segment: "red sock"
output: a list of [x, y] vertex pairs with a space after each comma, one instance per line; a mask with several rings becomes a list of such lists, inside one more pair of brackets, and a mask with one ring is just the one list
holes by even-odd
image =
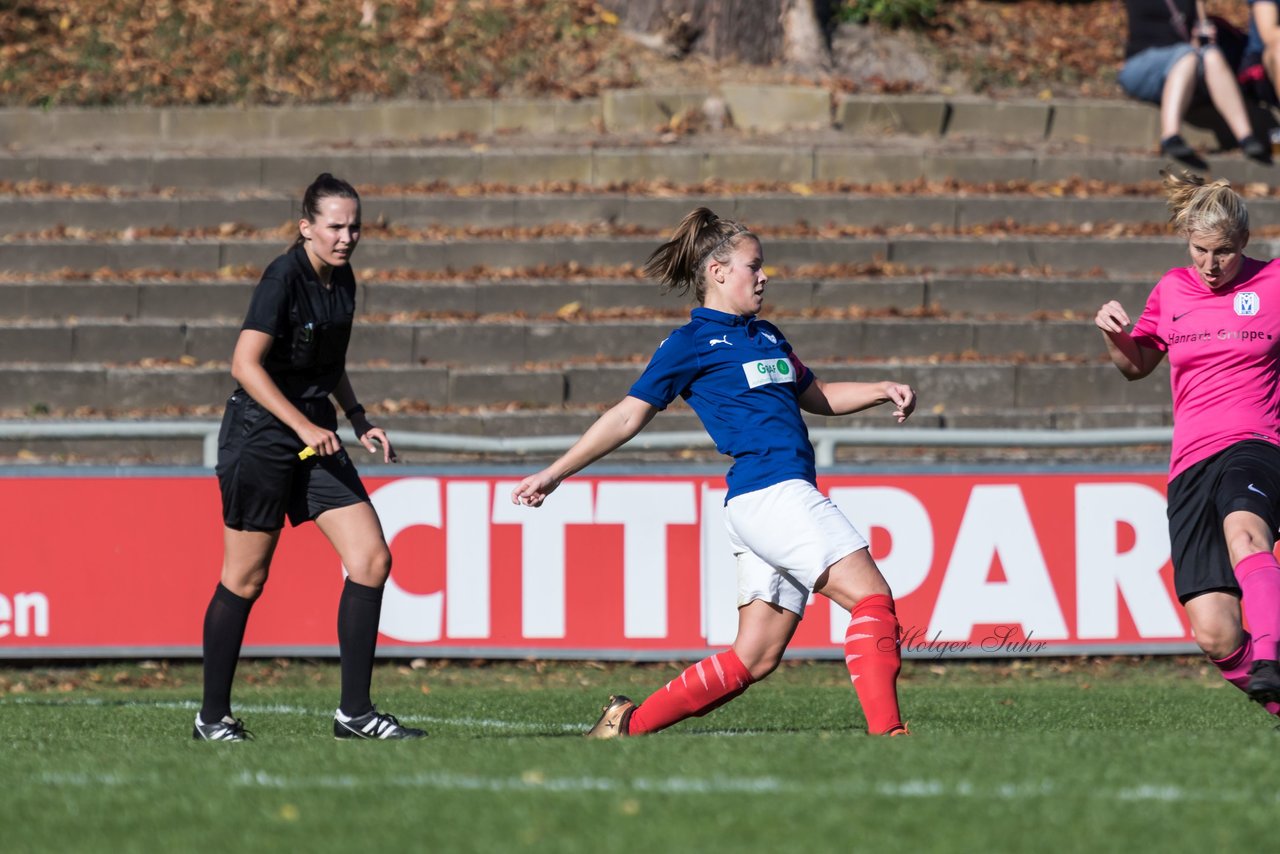
[[1242, 589], [1242, 609], [1253, 639], [1254, 658], [1275, 660], [1280, 639], [1280, 566], [1271, 552], [1263, 552], [1243, 558], [1236, 565], [1234, 573]]
[[901, 666], [901, 656], [898, 641], [899, 626], [894, 609], [894, 601], [890, 595], [878, 594], [861, 599], [853, 608], [844, 646], [847, 666], [871, 734], [884, 734], [902, 725], [896, 691], [896, 682]]
[[632, 714], [629, 725], [629, 735], [639, 735], [659, 731], [691, 716], [702, 716], [746, 691], [753, 680], [749, 672], [731, 648], [689, 667], [678, 677], [648, 697]]

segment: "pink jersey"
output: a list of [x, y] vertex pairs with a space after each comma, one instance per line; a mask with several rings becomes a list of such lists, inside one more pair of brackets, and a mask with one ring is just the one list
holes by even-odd
[[1174, 427], [1169, 476], [1171, 480], [1190, 466], [1242, 440], [1257, 439], [1280, 445], [1280, 259], [1266, 263], [1246, 257], [1235, 281], [1215, 292], [1202, 282], [1192, 266], [1168, 271], [1155, 286], [1138, 321], [1133, 326], [1132, 337], [1140, 346], [1168, 352], [1173, 402]]

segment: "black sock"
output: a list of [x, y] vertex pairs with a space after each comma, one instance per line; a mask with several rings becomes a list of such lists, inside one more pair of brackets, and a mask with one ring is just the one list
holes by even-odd
[[345, 716], [358, 717], [373, 710], [370, 692], [371, 681], [383, 593], [383, 588], [373, 588], [356, 583], [349, 578], [345, 582], [338, 610], [338, 635], [342, 686], [340, 708]]
[[219, 583], [216, 588], [205, 615], [203, 634], [203, 652], [204, 690], [200, 718], [207, 725], [230, 715], [230, 692], [248, 619], [254, 601], [236, 595]]

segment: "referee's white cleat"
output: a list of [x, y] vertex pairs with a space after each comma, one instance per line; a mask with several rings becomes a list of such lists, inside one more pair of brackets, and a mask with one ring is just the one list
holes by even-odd
[[401, 725], [394, 715], [379, 712], [375, 708], [368, 713], [357, 717], [347, 717], [340, 709], [335, 713], [334, 724], [334, 737], [338, 739], [393, 740], [420, 739], [429, 735], [425, 730]]
[[192, 736], [195, 741], [226, 741], [235, 742], [253, 740], [253, 734], [245, 728], [242, 720], [226, 716], [220, 720], [206, 725], [197, 713], [194, 725]]
[[601, 716], [594, 726], [586, 734], [586, 738], [603, 739], [625, 737], [629, 736], [629, 721], [637, 705], [629, 698], [622, 695], [611, 695], [607, 704], [603, 707]]

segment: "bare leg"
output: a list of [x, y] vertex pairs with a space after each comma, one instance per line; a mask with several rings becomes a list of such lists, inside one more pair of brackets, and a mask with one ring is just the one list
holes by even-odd
[[760, 600], [755, 600], [738, 609], [739, 625], [732, 649], [750, 673], [753, 681], [759, 681], [773, 672], [781, 661], [785, 650], [800, 622], [799, 616], [776, 605]]
[[1161, 139], [1179, 134], [1182, 121], [1190, 105], [1196, 87], [1199, 58], [1195, 53], [1188, 53], [1176, 62], [1170, 69], [1165, 81], [1161, 101]]
[[858, 602], [870, 595], [891, 595], [891, 590], [868, 551], [864, 548], [845, 556], [830, 567], [816, 582], [814, 590], [823, 594], [847, 610], [852, 611]]
[[315, 521], [321, 531], [334, 547], [353, 581], [366, 587], [379, 588], [384, 586], [391, 570], [391, 555], [384, 538], [379, 519], [371, 504], [363, 502], [322, 513]]
[[1240, 510], [1228, 514], [1223, 521], [1224, 536], [1230, 555], [1232, 566], [1236, 566], [1243, 559], [1255, 554], [1270, 553], [1274, 546], [1274, 539], [1268, 525], [1260, 516], [1248, 511]]
[[1264, 49], [1262, 61], [1269, 78], [1273, 87], [1278, 86], [1277, 81], [1280, 81], [1280, 50], [1273, 46], [1269, 46]]
[[1253, 133], [1247, 110], [1235, 75], [1221, 50], [1214, 47], [1205, 51], [1203, 60], [1205, 79], [1211, 100], [1228, 125], [1237, 140], [1241, 140]]
[[1244, 640], [1239, 599], [1230, 594], [1216, 591], [1197, 596], [1186, 603], [1185, 607], [1196, 642], [1208, 657], [1215, 660], [1225, 659], [1240, 647]]
[[253, 601], [260, 596], [268, 577], [270, 563], [279, 539], [281, 531], [266, 532], [240, 531], [224, 527], [224, 557], [221, 575], [221, 584], [236, 595]]

